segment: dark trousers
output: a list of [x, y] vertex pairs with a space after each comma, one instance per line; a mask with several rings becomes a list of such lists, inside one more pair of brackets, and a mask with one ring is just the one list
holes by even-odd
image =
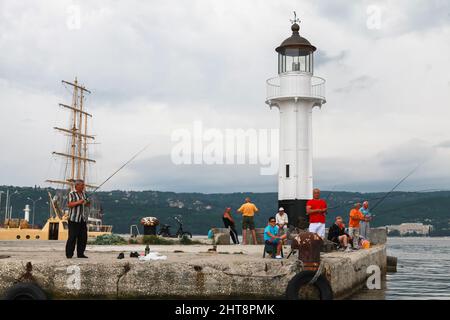
[[228, 219], [224, 217], [223, 218], [223, 223], [224, 221], [225, 228], [229, 228], [230, 230], [230, 235], [234, 244], [239, 244], [238, 235], [235, 229], [234, 224], [233, 222], [232, 222]]
[[68, 237], [66, 245], [66, 257], [72, 257], [75, 249], [75, 244], [77, 247], [77, 257], [83, 256], [85, 251], [88, 237], [87, 232], [87, 226], [85, 221], [78, 222], [68, 221]]

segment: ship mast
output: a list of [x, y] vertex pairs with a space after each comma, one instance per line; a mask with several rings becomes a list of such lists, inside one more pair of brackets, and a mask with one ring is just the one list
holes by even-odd
[[[95, 140], [94, 136], [88, 134], [88, 117], [92, 118], [92, 115], [87, 112], [84, 106], [84, 98], [86, 93], [88, 94], [92, 93], [78, 82], [76, 77], [73, 83], [68, 81], [62, 80], [63, 84], [73, 87], [72, 104], [68, 105], [60, 103], [59, 106], [63, 107], [71, 111], [70, 124], [70, 128], [53, 127], [56, 131], [67, 134], [70, 146], [66, 152], [54, 152], [52, 154], [65, 158], [67, 164], [63, 180], [45, 180], [48, 182], [61, 185], [65, 188], [73, 189], [75, 180], [82, 179], [86, 181], [87, 173], [87, 162], [95, 163], [94, 159], [88, 158], [88, 140]], [[97, 186], [86, 183], [86, 187], [90, 188], [94, 188]]]

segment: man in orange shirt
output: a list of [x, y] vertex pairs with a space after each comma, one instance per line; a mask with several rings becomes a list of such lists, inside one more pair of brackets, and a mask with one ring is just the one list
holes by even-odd
[[359, 247], [359, 237], [360, 221], [368, 221], [368, 217], [367, 219], [361, 211], [360, 212], [361, 204], [359, 203], [355, 203], [354, 208], [350, 211], [349, 228], [349, 234], [353, 241], [353, 248], [358, 249]]
[[249, 229], [252, 231], [253, 244], [257, 244], [254, 220], [254, 215], [258, 210], [258, 208], [252, 203], [251, 202], [249, 197], [247, 197], [246, 199], [245, 197], [245, 202], [237, 211], [238, 213], [242, 213], [243, 217], [242, 225], [243, 233], [243, 244], [248, 244], [246, 240], [246, 230]]

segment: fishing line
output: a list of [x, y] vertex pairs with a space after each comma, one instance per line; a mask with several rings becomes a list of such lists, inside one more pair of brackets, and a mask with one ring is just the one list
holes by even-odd
[[147, 144], [146, 146], [139, 151], [132, 157], [115, 171], [104, 181], [91, 192], [91, 196], [93, 194], [102, 186], [126, 166], [130, 163], [139, 155], [145, 150], [147, 149], [147, 147], [151, 144]]
[[[450, 191], [450, 190], [434, 188], [435, 189], [426, 189], [407, 191], [398, 191], [397, 190], [398, 194], [391, 194], [390, 198], [401, 196], [410, 193], [424, 193], [436, 191]], [[384, 195], [379, 197], [367, 198], [359, 197], [356, 199], [361, 199], [361, 201], [372, 201], [381, 199], [385, 196]], [[335, 209], [351, 204], [352, 204], [356, 201], [350, 201], [350, 200], [346, 202], [347, 203], [337, 205], [333, 207], [328, 208], [330, 209]]]
[[425, 161], [424, 159], [417, 167], [416, 167], [404, 177], [383, 197], [371, 208], [372, 213], [373, 212], [375, 208], [389, 196], [395, 189], [409, 177], [421, 167]]
[[[380, 199], [370, 210], [372, 213], [374, 209], [381, 203], [390, 195], [394, 192], [397, 187], [402, 183], [415, 172], [425, 163], [425, 159], [416, 167], [404, 177], [388, 192], [383, 196], [379, 198], [366, 199], [369, 200], [376, 200]], [[329, 210], [331, 210], [339, 208], [348, 205], [349, 203], [353, 203], [353, 201], [350, 201], [347, 203], [339, 205], [329, 208]]]

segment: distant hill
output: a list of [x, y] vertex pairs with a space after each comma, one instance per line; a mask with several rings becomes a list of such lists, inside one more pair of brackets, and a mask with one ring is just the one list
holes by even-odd
[[[269, 216], [275, 214], [277, 207], [277, 193], [222, 193], [214, 194], [165, 192], [155, 191], [124, 191], [116, 190], [95, 193], [103, 207], [105, 224], [113, 224], [115, 233], [128, 233], [131, 224], [139, 224], [140, 218], [146, 216], [157, 216], [162, 223], [170, 224], [175, 229], [174, 215], [182, 215], [185, 224], [185, 228], [195, 234], [206, 234], [211, 227], [222, 225], [221, 216], [225, 207], [230, 206], [235, 211], [243, 202], [248, 195], [261, 211], [256, 218], [257, 225], [264, 226]], [[450, 191], [438, 191], [434, 192], [394, 192], [373, 211], [376, 216], [372, 224], [374, 226], [381, 226], [406, 222], [420, 222], [433, 225], [434, 229], [434, 235], [450, 235]], [[22, 217], [25, 204], [33, 205], [27, 198], [37, 199], [41, 196], [43, 200], [36, 203], [35, 216], [36, 225], [44, 223], [49, 214], [47, 190], [55, 190], [38, 187], [26, 187], [0, 186], [0, 191], [3, 191], [0, 212], [0, 219], [4, 220], [5, 208], [5, 193], [8, 188], [10, 192], [19, 191], [12, 197], [13, 213], [13, 218]], [[369, 200], [372, 206], [386, 193], [359, 193], [355, 192], [323, 191], [322, 196], [328, 201], [330, 209], [327, 224], [333, 221], [335, 215], [342, 215], [347, 221], [351, 204], [357, 201]], [[237, 217], [239, 226], [242, 218]]]

